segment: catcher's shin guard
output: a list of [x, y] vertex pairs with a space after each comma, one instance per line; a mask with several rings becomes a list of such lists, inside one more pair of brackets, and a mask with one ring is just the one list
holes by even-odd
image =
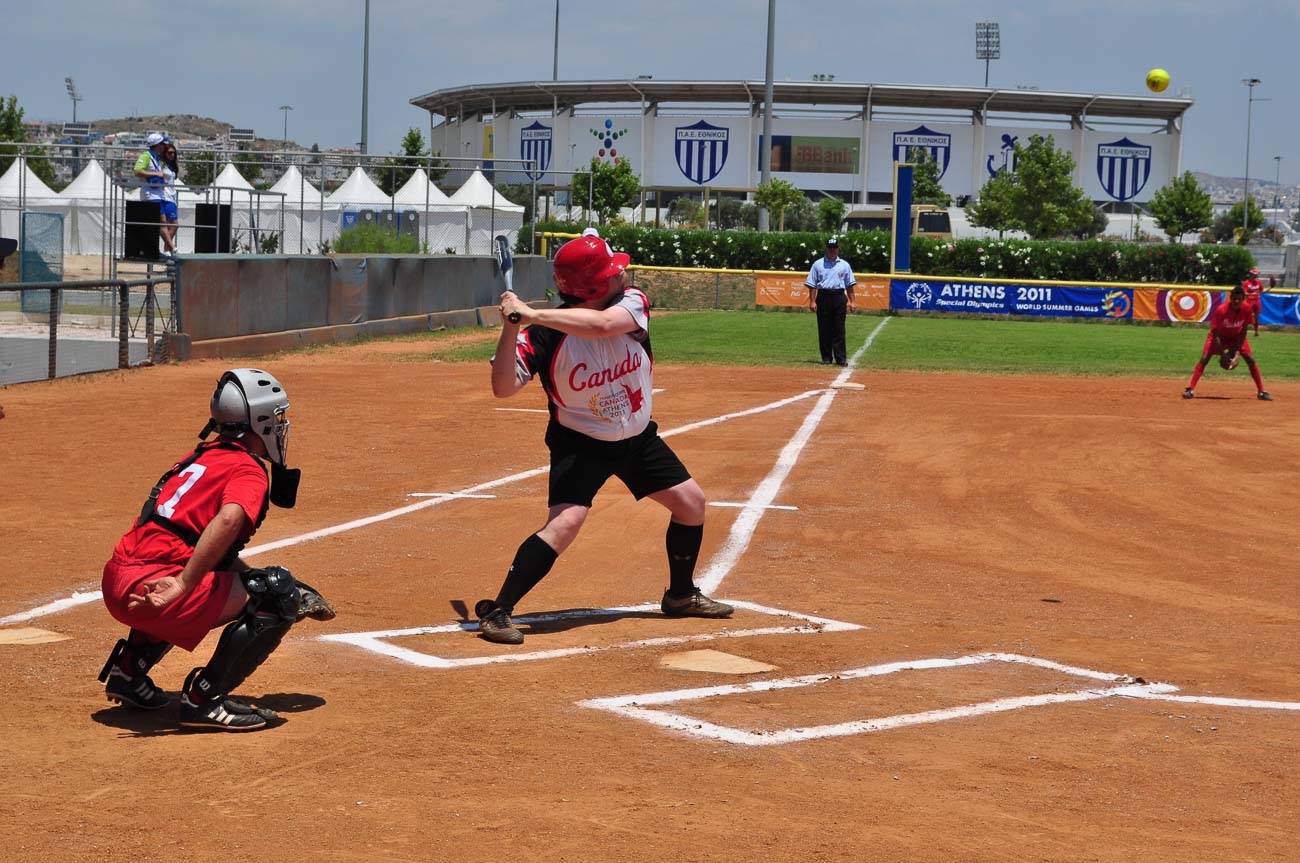
[[225, 627], [208, 665], [192, 673], [185, 688], [186, 693], [201, 701], [207, 701], [230, 694], [254, 672], [280, 644], [285, 634], [298, 618], [300, 595], [297, 585], [288, 570], [280, 567], [269, 567], [265, 569], [250, 569], [240, 574], [250, 598], [240, 615]]

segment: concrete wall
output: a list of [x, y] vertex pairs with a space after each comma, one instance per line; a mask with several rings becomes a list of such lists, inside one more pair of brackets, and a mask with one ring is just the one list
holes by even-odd
[[[496, 306], [504, 285], [492, 257], [432, 256], [291, 256], [179, 255], [177, 262], [177, 303], [181, 334], [177, 355], [206, 355], [199, 345], [210, 341], [223, 357], [251, 353], [268, 344], [345, 341], [364, 333], [405, 332], [429, 328], [447, 320], [492, 323], [492, 313], [475, 310]], [[513, 288], [520, 297], [535, 304], [543, 304], [552, 281], [550, 262], [539, 256], [519, 256], [514, 259]], [[293, 334], [287, 339], [257, 338], [273, 334]], [[470, 317], [439, 314], [469, 311]]]

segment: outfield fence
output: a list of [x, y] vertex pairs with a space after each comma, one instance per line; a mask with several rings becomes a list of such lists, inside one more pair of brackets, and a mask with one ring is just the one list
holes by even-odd
[[165, 359], [165, 334], [177, 332], [172, 278], [153, 278], [137, 280], [110, 279], [77, 281], [12, 283], [0, 284], [0, 385], [47, 379], [123, 367]]

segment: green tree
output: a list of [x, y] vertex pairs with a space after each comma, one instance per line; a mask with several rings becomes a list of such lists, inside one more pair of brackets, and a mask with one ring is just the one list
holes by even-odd
[[680, 226], [703, 224], [702, 203], [689, 195], [683, 195], [673, 200], [669, 206], [668, 211], [669, 218], [675, 223]]
[[1249, 212], [1248, 221], [1243, 232], [1243, 206], [1240, 202], [1233, 205], [1222, 219], [1226, 219], [1227, 225], [1231, 232], [1229, 236], [1234, 237], [1239, 245], [1247, 243], [1253, 234], [1264, 226], [1265, 219], [1264, 214], [1257, 204], [1255, 195], [1248, 196]]
[[1053, 139], [1034, 134], [1028, 147], [1016, 146], [1016, 168], [1011, 177], [1013, 187], [1010, 197], [1010, 226], [1025, 231], [1033, 240], [1065, 236], [1080, 230], [1094, 220], [1094, 205], [1073, 182], [1074, 160], [1070, 151], [1056, 148]]
[[913, 204], [930, 204], [946, 207], [950, 206], [952, 199], [944, 190], [940, 182], [940, 167], [926, 148], [914, 147], [909, 150], [909, 160], [913, 165]]
[[817, 205], [817, 216], [818, 226], [821, 231], [829, 233], [838, 233], [844, 221], [846, 208], [844, 201], [835, 197], [827, 197], [819, 201]]
[[1150, 202], [1150, 208], [1160, 229], [1169, 237], [1171, 242], [1180, 242], [1183, 234], [1202, 231], [1213, 223], [1211, 196], [1201, 187], [1189, 170], [1164, 187], [1156, 191]]
[[400, 143], [401, 152], [399, 156], [385, 158], [378, 168], [378, 185], [386, 195], [393, 195], [407, 182], [416, 168], [427, 163], [429, 152], [420, 129], [410, 127]]
[[723, 230], [739, 229], [742, 225], [742, 212], [745, 204], [741, 198], [723, 196], [719, 199], [717, 209], [718, 227]]
[[[22, 124], [24, 109], [18, 105], [16, 95], [10, 95], [7, 100], [0, 98], [0, 175], [8, 170], [20, 148], [13, 145], [26, 143], [26, 131]], [[27, 147], [22, 149], [26, 156], [27, 165], [36, 176], [49, 186], [55, 182], [55, 172], [53, 166], [44, 156], [44, 148], [34, 147]]]
[[786, 212], [791, 209], [801, 200], [807, 200], [802, 192], [790, 182], [774, 178], [767, 183], [759, 185], [755, 194], [755, 202], [759, 208], [765, 209], [776, 218], [779, 231], [785, 231], [785, 220]]
[[639, 180], [633, 172], [629, 160], [622, 158], [616, 163], [603, 162], [593, 157], [587, 172], [575, 173], [572, 179], [571, 196], [573, 205], [592, 209], [602, 225], [619, 212], [621, 208], [633, 206], [637, 201], [641, 190]]
[[204, 150], [187, 156], [180, 161], [180, 165], [184, 184], [194, 187], [201, 187], [210, 185], [216, 176], [216, 154], [210, 150]]
[[998, 231], [1000, 237], [1007, 231], [1014, 227], [1011, 219], [1014, 184], [1011, 173], [1001, 170], [981, 188], [977, 200], [969, 204], [966, 209], [967, 217], [972, 225]]
[[802, 195], [785, 213], [785, 226], [787, 230], [805, 232], [816, 232], [819, 228], [817, 205], [806, 196]]
[[1105, 212], [1098, 206], [1094, 204], [1092, 218], [1088, 223], [1082, 225], [1069, 235], [1076, 239], [1090, 239], [1099, 236], [1106, 230], [1109, 220]]
[[239, 152], [232, 158], [232, 163], [245, 179], [256, 188], [261, 188], [265, 185], [263, 179], [263, 170], [260, 156], [252, 153]]

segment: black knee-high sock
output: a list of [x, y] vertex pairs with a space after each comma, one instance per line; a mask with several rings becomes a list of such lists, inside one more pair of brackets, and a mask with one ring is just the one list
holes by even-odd
[[558, 556], [557, 552], [535, 533], [527, 538], [518, 549], [506, 578], [497, 596], [496, 604], [511, 614], [515, 605], [548, 574]]
[[669, 562], [670, 582], [669, 592], [679, 596], [689, 593], [695, 589], [693, 576], [702, 541], [703, 525], [688, 526], [670, 520], [666, 533], [666, 548]]

